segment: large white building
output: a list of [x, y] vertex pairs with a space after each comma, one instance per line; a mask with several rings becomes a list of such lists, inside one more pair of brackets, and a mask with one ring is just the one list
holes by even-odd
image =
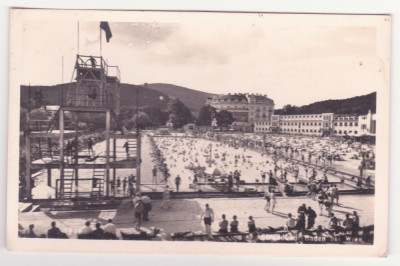
[[235, 94], [226, 94], [216, 95], [212, 97], [207, 99], [207, 103], [218, 110], [216, 111], [226, 110], [232, 113], [234, 119], [233, 126], [246, 126], [253, 125], [258, 122], [263, 122], [270, 121], [274, 111], [274, 102], [265, 95], [257, 94], [248, 94], [239, 93]]
[[355, 136], [370, 135], [374, 136], [376, 131], [376, 116], [370, 112], [368, 114], [359, 116], [355, 115], [349, 115], [329, 113], [313, 114], [281, 115], [272, 115], [271, 121], [259, 121], [255, 122], [254, 129], [255, 133], [272, 133], [297, 134], [323, 136]]

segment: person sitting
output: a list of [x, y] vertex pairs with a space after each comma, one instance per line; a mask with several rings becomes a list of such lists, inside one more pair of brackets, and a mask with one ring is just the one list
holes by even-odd
[[354, 220], [350, 218], [350, 215], [348, 214], [345, 215], [345, 220], [343, 222], [343, 227], [345, 231], [352, 231], [354, 226]]
[[35, 225], [31, 224], [30, 223], [29, 228], [26, 232], [24, 236], [27, 238], [37, 238], [37, 235], [34, 233], [33, 228], [34, 230], [34, 226]]
[[113, 221], [112, 219], [108, 219], [107, 224], [105, 225], [103, 230], [104, 234], [104, 239], [117, 239], [116, 232], [117, 231], [116, 227], [113, 223]]
[[288, 218], [286, 220], [285, 227], [286, 227], [288, 231], [295, 229], [296, 225], [296, 221], [297, 222], [295, 218], [293, 218], [291, 213], [288, 213]]
[[339, 230], [340, 228], [339, 223], [339, 219], [336, 217], [335, 217], [334, 213], [331, 213], [330, 216], [329, 228], [335, 230]]
[[90, 226], [90, 221], [86, 221], [85, 224], [86, 225], [79, 230], [78, 238], [81, 239], [90, 239], [91, 237], [92, 230]]
[[219, 224], [219, 228], [220, 226], [219, 233], [228, 233], [228, 220], [227, 222], [226, 217], [224, 213], [222, 216], [222, 220], [223, 219]]
[[254, 221], [252, 216], [249, 216], [248, 227], [249, 233], [255, 233], [256, 231], [255, 221]]
[[52, 222], [51, 223], [51, 229], [48, 230], [47, 237], [50, 238], [68, 238], [65, 233], [62, 233], [59, 228], [56, 227], [56, 222], [54, 221]]
[[230, 224], [230, 232], [232, 233], [236, 233], [240, 232], [238, 230], [238, 225], [237, 216], [235, 215], [234, 214], [233, 219]]
[[101, 229], [101, 224], [97, 222], [95, 226], [97, 228], [93, 231], [92, 231], [90, 235], [91, 235], [93, 239], [103, 239], [104, 232], [102, 228]]

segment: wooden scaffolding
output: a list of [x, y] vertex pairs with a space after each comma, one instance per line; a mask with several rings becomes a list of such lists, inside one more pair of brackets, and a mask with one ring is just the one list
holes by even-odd
[[[93, 56], [77, 55], [74, 70], [75, 80], [68, 89], [60, 94], [60, 106], [48, 120], [31, 120], [27, 111], [28, 127], [25, 132], [26, 176], [26, 200], [32, 200], [32, 184], [31, 176], [32, 170], [47, 170], [48, 180], [47, 185], [51, 186], [51, 169], [60, 169], [60, 178], [56, 183], [56, 199], [64, 199], [84, 197], [97, 197], [107, 198], [111, 196], [110, 185], [116, 179], [116, 170], [120, 168], [136, 168], [136, 189], [140, 191], [140, 134], [138, 130], [134, 133], [119, 133], [112, 126], [112, 120], [119, 112], [120, 73], [117, 66], [109, 66], [101, 56]], [[97, 162], [95, 158], [89, 164], [79, 159], [88, 155], [79, 155], [78, 140], [79, 135], [85, 134], [78, 129], [77, 113], [100, 113], [105, 114], [105, 128], [104, 132], [106, 145], [101, 162]], [[90, 178], [80, 178], [79, 169], [93, 169], [93, 185], [91, 191], [73, 191], [72, 186], [78, 187], [79, 182]], [[126, 139], [135, 155], [123, 160], [117, 160], [117, 152], [116, 143], [118, 139]], [[65, 124], [65, 113], [72, 114], [75, 120], [72, 126]], [[46, 163], [35, 163], [38, 156]], [[35, 148], [31, 145], [35, 141], [38, 152], [34, 153]], [[58, 148], [53, 147], [57, 140], [59, 144]], [[74, 154], [71, 154], [71, 145], [73, 145]], [[111, 181], [110, 169], [113, 175]], [[55, 129], [58, 122], [58, 130]], [[113, 144], [111, 148], [111, 139]]]

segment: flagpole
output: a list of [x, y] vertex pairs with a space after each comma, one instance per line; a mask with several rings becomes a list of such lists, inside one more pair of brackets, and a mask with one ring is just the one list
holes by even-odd
[[62, 84], [64, 81], [64, 56], [62, 56]]
[[77, 44], [78, 56], [79, 54], [79, 22], [78, 20], [77, 27]]
[[100, 35], [100, 58], [102, 55], [102, 34], [101, 33], [102, 29], [100, 27], [99, 31]]

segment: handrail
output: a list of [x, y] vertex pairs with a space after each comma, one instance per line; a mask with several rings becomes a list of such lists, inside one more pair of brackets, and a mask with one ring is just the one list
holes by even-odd
[[77, 57], [76, 64], [77, 67], [90, 68], [100, 69], [104, 69], [106, 76], [108, 72], [108, 65], [105, 61], [102, 56], [95, 56], [79, 55], [78, 53]]

